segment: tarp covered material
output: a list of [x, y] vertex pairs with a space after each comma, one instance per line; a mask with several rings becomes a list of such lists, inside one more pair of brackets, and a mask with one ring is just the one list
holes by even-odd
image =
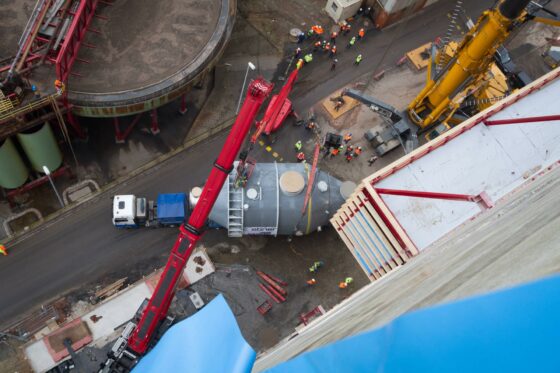
[[556, 358], [560, 345], [560, 275], [522, 286], [448, 304], [433, 307], [405, 314], [382, 328], [342, 340], [299, 356], [267, 371], [276, 373], [309, 372], [560, 372], [560, 361]]
[[132, 373], [187, 372], [202, 372], [206, 373], [219, 372], [250, 372], [255, 359], [256, 353], [244, 339], [240, 331], [235, 318], [224, 297], [220, 294], [202, 309], [192, 316], [180, 322], [169, 329], [154, 348], [144, 357], [134, 369]]

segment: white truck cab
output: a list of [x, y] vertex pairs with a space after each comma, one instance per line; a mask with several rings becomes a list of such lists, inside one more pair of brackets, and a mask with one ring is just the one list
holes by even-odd
[[118, 195], [113, 198], [113, 218], [112, 220], [115, 227], [124, 228], [136, 228], [145, 223], [147, 215], [146, 202], [146, 198], [138, 198], [134, 195]]

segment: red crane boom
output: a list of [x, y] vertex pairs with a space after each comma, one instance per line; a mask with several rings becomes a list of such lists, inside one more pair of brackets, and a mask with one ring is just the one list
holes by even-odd
[[295, 68], [290, 75], [278, 94], [272, 97], [263, 117], [263, 118], [259, 123], [259, 129], [264, 132], [267, 136], [274, 132], [279, 128], [286, 118], [292, 111], [292, 104], [288, 97], [296, 81], [299, 70], [299, 68]]
[[187, 223], [181, 225], [177, 239], [173, 247], [162, 275], [152, 296], [128, 342], [128, 348], [140, 355], [145, 353], [159, 324], [167, 315], [168, 310], [175, 293], [176, 285], [189, 257], [202, 234], [203, 227], [225, 181], [232, 169], [233, 163], [262, 103], [272, 90], [272, 84], [259, 77], [251, 82], [242, 108], [211, 171], [200, 197]]

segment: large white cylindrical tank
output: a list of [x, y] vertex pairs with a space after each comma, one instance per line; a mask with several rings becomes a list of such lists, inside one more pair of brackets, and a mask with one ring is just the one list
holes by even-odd
[[309, 165], [298, 163], [259, 163], [255, 167], [249, 180], [244, 188], [235, 188], [234, 183], [236, 176], [235, 169], [230, 175], [219, 195], [213, 209], [210, 214], [209, 219], [223, 227], [228, 229], [230, 236], [253, 235], [299, 235], [311, 233], [320, 227], [327, 225], [330, 218], [344, 202], [345, 198], [341, 192], [342, 182], [325, 172], [317, 170], [308, 206], [302, 214], [302, 210], [308, 185], [308, 179], [311, 169]]

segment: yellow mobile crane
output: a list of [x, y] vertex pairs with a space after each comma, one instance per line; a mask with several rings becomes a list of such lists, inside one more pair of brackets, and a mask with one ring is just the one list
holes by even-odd
[[[460, 43], [454, 49], [447, 45], [436, 54], [435, 45], [432, 50], [432, 61], [428, 66], [427, 81], [426, 86], [409, 105], [406, 110], [411, 121], [422, 130], [429, 128], [438, 123], [447, 123], [453, 116], [464, 100], [468, 97], [481, 98], [486, 96], [484, 83], [488, 78], [490, 68], [494, 61], [494, 54], [516, 27], [529, 19], [536, 18], [526, 8], [530, 2], [535, 10], [544, 10], [554, 15], [542, 6], [529, 0], [502, 0], [496, 7], [483, 12], [474, 26], [469, 31]], [[440, 71], [436, 71], [436, 60], [448, 59]]]
[[[431, 48], [431, 61], [428, 65], [427, 82], [425, 87], [403, 112], [379, 100], [352, 89], [344, 89], [340, 96], [349, 96], [367, 105], [375, 112], [381, 115], [390, 126], [379, 132], [367, 131], [365, 137], [372, 145], [377, 154], [381, 156], [401, 145], [406, 152], [418, 146], [417, 132], [431, 130], [425, 137], [430, 140], [449, 129], [451, 125], [457, 124], [472, 114], [472, 110], [457, 112], [467, 98], [476, 103], [475, 110], [479, 111], [489, 106], [495, 101], [503, 97], [512, 87], [508, 85], [508, 80], [514, 74], [519, 88], [527, 83], [512, 71], [513, 65], [506, 50], [502, 45], [512, 31], [525, 22], [532, 19], [538, 22], [559, 26], [558, 15], [544, 7], [549, 1], [545, 1], [545, 5], [528, 0], [500, 0], [495, 8], [484, 11], [477, 21], [459, 43], [449, 42], [438, 51], [435, 44]], [[534, 14], [542, 10], [555, 18], [536, 17]]]

